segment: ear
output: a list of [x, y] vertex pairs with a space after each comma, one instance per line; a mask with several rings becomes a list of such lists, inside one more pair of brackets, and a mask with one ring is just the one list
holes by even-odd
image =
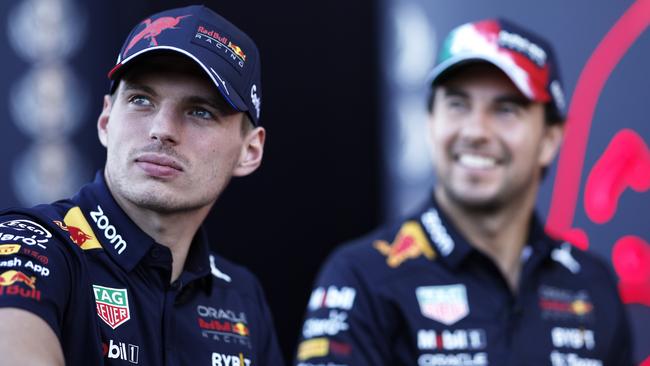
[[545, 167], [549, 166], [557, 154], [559, 150], [563, 136], [564, 130], [564, 126], [560, 124], [556, 124], [552, 125], [546, 125], [540, 153], [540, 159], [539, 161], [541, 166]]
[[99, 139], [102, 145], [105, 147], [107, 146], [108, 134], [107, 129], [111, 110], [112, 106], [112, 101], [110, 95], [104, 95], [103, 108], [98, 118], [97, 126]]
[[265, 140], [266, 133], [264, 127], [257, 127], [247, 133], [244, 139], [238, 163], [233, 172], [233, 176], [237, 176], [240, 177], [248, 175], [255, 171], [261, 164], [262, 160]]

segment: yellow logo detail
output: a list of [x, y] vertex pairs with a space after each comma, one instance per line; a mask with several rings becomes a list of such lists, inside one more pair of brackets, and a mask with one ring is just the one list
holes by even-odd
[[70, 233], [70, 239], [82, 249], [85, 250], [100, 248], [102, 247], [88, 222], [85, 218], [80, 208], [77, 206], [70, 209], [66, 214], [62, 223], [61, 221], [53, 221], [62, 229]]
[[322, 357], [327, 355], [329, 351], [329, 339], [325, 338], [313, 338], [315, 339], [306, 340], [300, 343], [298, 350], [298, 359], [301, 361], [316, 357]]
[[392, 268], [396, 268], [408, 259], [414, 259], [423, 255], [430, 260], [435, 259], [435, 253], [419, 223], [415, 221], [408, 221], [402, 225], [396, 237], [392, 243], [382, 240], [375, 241], [373, 245], [378, 251], [387, 257], [386, 263]]
[[3, 245], [0, 245], [0, 255], [7, 255], [14, 254], [18, 252], [21, 246], [18, 244], [7, 244]]

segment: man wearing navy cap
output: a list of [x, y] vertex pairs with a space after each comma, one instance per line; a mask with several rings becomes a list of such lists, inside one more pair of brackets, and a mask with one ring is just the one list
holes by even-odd
[[6, 365], [203, 365], [222, 366], [283, 365], [271, 318], [261, 287], [251, 273], [209, 251], [210, 244], [201, 225], [230, 178], [249, 175], [261, 165], [266, 131], [259, 124], [261, 103], [260, 60], [254, 41], [231, 23], [204, 6], [192, 6], [157, 13], [138, 24], [127, 38], [109, 75], [112, 83], [97, 123], [99, 138], [108, 151], [105, 169], [70, 199], [28, 209], [4, 210], [0, 215], [0, 364]]
[[606, 266], [591, 255], [547, 236], [534, 209], [539, 184], [558, 150], [563, 130], [565, 101], [554, 56], [547, 42], [507, 21], [486, 20], [459, 26], [448, 35], [431, 75], [429, 135], [437, 182], [430, 199], [417, 212], [338, 249], [323, 266], [309, 301], [295, 364], [301, 366], [372, 366], [417, 365], [422, 366], [549, 365], [553, 366], [604, 365], [631, 365], [629, 330], [613, 277]]

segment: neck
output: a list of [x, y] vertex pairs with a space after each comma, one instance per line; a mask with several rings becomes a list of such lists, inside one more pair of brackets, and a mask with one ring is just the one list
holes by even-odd
[[118, 204], [135, 223], [138, 227], [155, 240], [156, 242], [169, 248], [172, 255], [172, 270], [170, 282], [175, 281], [180, 275], [183, 269], [193, 239], [201, 224], [207, 215], [211, 206], [205, 206], [195, 210], [167, 213], [163, 213], [140, 207], [122, 197], [114, 196]]
[[436, 188], [435, 195], [438, 203], [459, 231], [469, 242], [474, 247], [492, 259], [501, 272], [513, 292], [517, 289], [522, 266], [521, 255], [527, 240], [531, 218], [533, 213], [537, 188], [532, 189], [521, 197], [509, 200], [507, 204], [488, 210], [483, 210], [459, 204], [448, 197], [440, 186]]

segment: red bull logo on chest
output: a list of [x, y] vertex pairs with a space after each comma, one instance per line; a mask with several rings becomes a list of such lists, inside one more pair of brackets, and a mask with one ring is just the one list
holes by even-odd
[[413, 221], [409, 221], [403, 224], [394, 241], [390, 244], [383, 240], [378, 240], [374, 242], [373, 246], [381, 253], [387, 257], [386, 263], [391, 267], [395, 268], [399, 266], [408, 259], [414, 259], [423, 256], [430, 260], [435, 259], [435, 253], [428, 240], [419, 223]]

